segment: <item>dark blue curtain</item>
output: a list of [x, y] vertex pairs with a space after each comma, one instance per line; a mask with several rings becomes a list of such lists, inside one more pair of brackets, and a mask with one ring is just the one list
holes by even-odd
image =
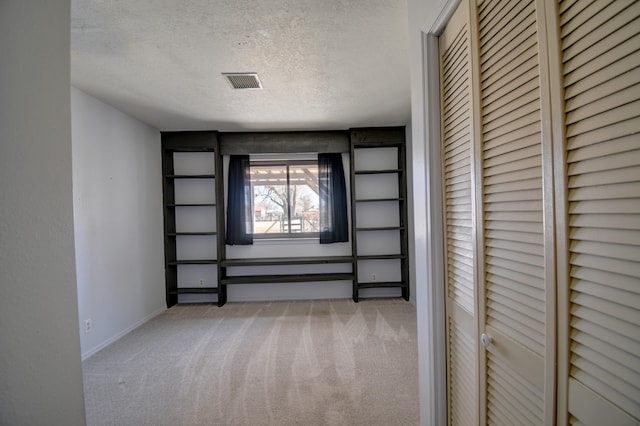
[[348, 229], [347, 202], [344, 172], [341, 153], [320, 153], [318, 156], [318, 167], [320, 210], [320, 243], [324, 244], [349, 241]]
[[228, 177], [228, 196], [227, 217], [226, 244], [231, 245], [249, 245], [253, 244], [253, 237], [251, 203], [250, 161], [248, 155], [231, 155], [230, 159]]

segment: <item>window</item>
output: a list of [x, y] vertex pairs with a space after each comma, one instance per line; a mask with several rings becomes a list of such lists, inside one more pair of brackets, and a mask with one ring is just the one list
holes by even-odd
[[319, 210], [318, 165], [317, 160], [288, 160], [286, 161], [251, 161], [250, 166], [250, 178], [253, 197], [253, 238], [294, 237], [319, 237]]
[[254, 238], [295, 237], [319, 237], [320, 245], [348, 241], [347, 199], [342, 158], [341, 153], [319, 153], [316, 160], [299, 159], [251, 161], [249, 155], [231, 155], [229, 160], [227, 222], [225, 243], [229, 245], [251, 245]]

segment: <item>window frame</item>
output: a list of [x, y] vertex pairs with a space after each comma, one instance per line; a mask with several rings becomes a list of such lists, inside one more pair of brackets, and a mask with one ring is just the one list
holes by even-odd
[[[292, 205], [288, 198], [291, 196], [291, 183], [290, 168], [302, 165], [313, 165], [316, 169], [316, 180], [318, 177], [318, 164], [317, 153], [315, 158], [311, 158], [309, 155], [299, 154], [284, 154], [282, 158], [259, 158], [259, 156], [251, 155], [249, 163], [250, 169], [254, 167], [285, 167], [286, 173], [286, 185], [287, 205], [288, 209], [287, 216], [288, 226], [289, 232], [269, 233], [255, 233], [255, 198], [254, 183], [252, 178], [250, 183], [252, 195], [251, 200], [252, 203], [251, 208], [253, 231], [251, 234], [255, 240], [263, 241], [274, 240], [307, 239], [320, 240], [320, 229], [316, 232], [291, 232], [292, 227], [291, 223], [292, 215], [291, 209]], [[304, 155], [304, 158], [295, 158], [300, 155]]]

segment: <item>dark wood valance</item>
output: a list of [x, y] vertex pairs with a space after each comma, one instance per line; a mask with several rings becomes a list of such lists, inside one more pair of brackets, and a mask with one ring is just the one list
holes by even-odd
[[300, 132], [257, 132], [235, 133], [218, 133], [221, 155], [236, 155], [278, 153], [301, 153], [308, 152], [327, 153], [350, 152], [349, 132], [345, 131], [302, 131]]

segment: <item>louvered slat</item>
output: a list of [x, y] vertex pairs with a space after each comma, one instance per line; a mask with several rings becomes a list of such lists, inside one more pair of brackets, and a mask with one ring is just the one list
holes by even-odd
[[[480, 13], [480, 39], [510, 39], [525, 32], [529, 35], [528, 41], [524, 41], [529, 47], [523, 54], [528, 58], [518, 66], [509, 66], [509, 61], [504, 60], [505, 70], [497, 70], [490, 67], [501, 58], [510, 58], [509, 51], [485, 49], [481, 41], [480, 52], [482, 78], [487, 84], [482, 89], [482, 99], [484, 203], [485, 212], [494, 212], [485, 214], [485, 230], [511, 231], [513, 238], [493, 241], [497, 234], [485, 233], [485, 250], [486, 262], [499, 272], [502, 268], [531, 276], [519, 285], [532, 286], [538, 290], [544, 289], [544, 247], [538, 243], [525, 246], [518, 243], [521, 234], [543, 235], [542, 212], [541, 148], [539, 90], [532, 92], [538, 83], [537, 53], [535, 34], [535, 10], [533, 2], [510, 2], [519, 11], [513, 20], [503, 20], [491, 25], [484, 25], [483, 7]], [[518, 327], [510, 327], [510, 318], [525, 310], [534, 310], [537, 318], [544, 318], [544, 301], [526, 300], [532, 306], [520, 305], [525, 299], [509, 300], [510, 306], [503, 306], [498, 298], [492, 304], [493, 308], [487, 310], [487, 325], [496, 322], [495, 326], [515, 340], [542, 355], [544, 344], [544, 321], [518, 323]], [[487, 275], [487, 294], [503, 295], [510, 288], [503, 282], [491, 282], [491, 275]], [[522, 182], [520, 173], [523, 169], [532, 171], [535, 178]], [[505, 115], [497, 117], [484, 108], [491, 103], [493, 109], [500, 108]], [[515, 145], [513, 149], [502, 149], [507, 152], [495, 156], [495, 150], [506, 145]], [[540, 341], [532, 341], [531, 336], [542, 336]], [[525, 95], [529, 102], [522, 104], [521, 99]], [[505, 271], [494, 275], [514, 275]], [[502, 185], [491, 185], [492, 181], [500, 181]], [[499, 72], [500, 79], [490, 77]], [[501, 143], [495, 144], [498, 138], [502, 138]], [[526, 248], [525, 252], [517, 250]]]
[[[580, 38], [599, 28], [599, 23], [609, 20], [633, 3], [633, 0], [595, 0], [597, 1], [585, 2], [580, 3], [581, 7], [567, 10], [563, 13], [561, 22], [562, 26], [562, 34], [574, 33], [574, 38]], [[600, 19], [596, 20], [592, 19], [594, 15], [599, 15]]]
[[450, 424], [455, 425], [468, 425], [474, 423], [475, 415], [475, 407], [471, 403], [475, 397], [473, 389], [470, 385], [475, 386], [474, 382], [477, 375], [475, 368], [473, 341], [452, 319], [449, 323], [449, 350], [450, 394], [451, 418]]
[[490, 352], [487, 357], [487, 365], [488, 371], [487, 378], [488, 408], [487, 419], [488, 423], [504, 424], [535, 425], [543, 424], [542, 414], [543, 410], [542, 390], [526, 380], [506, 363], [502, 362], [500, 358], [495, 356]]
[[581, 0], [571, 4], [561, 2], [561, 34], [563, 71], [565, 88], [567, 151], [570, 271], [570, 367], [569, 412], [576, 421], [588, 422], [593, 419], [595, 405], [608, 419], [622, 418], [632, 422], [640, 421], [640, 140], [640, 71], [640, 3], [632, 0], [598, 1], [587, 4]]
[[582, 426], [586, 424], [582, 422], [578, 419], [572, 416], [570, 416], [569, 419], [569, 424], [572, 426]]
[[[480, 61], [483, 66], [487, 66], [489, 61], [498, 58], [493, 54], [500, 51], [509, 50], [518, 44], [513, 43], [514, 37], [523, 32], [529, 27], [527, 20], [530, 19], [534, 11], [533, 3], [527, 2], [505, 2], [503, 7], [494, 8], [490, 13], [482, 14], [480, 20], [480, 46], [483, 51], [490, 54], [487, 56], [481, 57]], [[495, 31], [487, 32], [482, 31], [482, 28], [495, 28]], [[504, 25], [505, 22], [510, 22], [509, 26]]]
[[[627, 366], [633, 365], [634, 355], [640, 351], [640, 343], [637, 342], [629, 347], [636, 350], [633, 352], [619, 349], [619, 344], [625, 342], [625, 336], [616, 331], [606, 327], [602, 324], [597, 324], [585, 319], [579, 317], [585, 310], [582, 309], [573, 311], [577, 314], [573, 317], [571, 324], [573, 330], [572, 337], [582, 345], [601, 349], [604, 346], [610, 346], [611, 351], [616, 354], [616, 362], [620, 362]], [[633, 370], [636, 374], [638, 370]]]
[[[490, 301], [486, 303], [487, 315], [491, 317], [491, 325], [498, 330], [508, 330], [510, 338], [516, 340], [521, 344], [535, 351], [542, 351], [544, 348], [540, 341], [544, 336], [540, 330], [542, 329], [542, 324], [530, 320], [517, 311], [501, 304]], [[491, 294], [487, 297], [491, 300]]]
[[[499, 282], [505, 287], [509, 286], [510, 290], [516, 291], [537, 301], [542, 301], [545, 293], [531, 285], [525, 284], [527, 280], [531, 278], [531, 277], [518, 271], [513, 271], [503, 268], [496, 268], [488, 265], [487, 270], [488, 274], [492, 281]], [[533, 300], [532, 303], [536, 303]]]
[[543, 390], [529, 383], [510, 363], [508, 346], [521, 345], [535, 356], [543, 357], [545, 353], [545, 264], [542, 189], [542, 146], [540, 104], [540, 85], [535, 1], [509, 1], [487, 0], [479, 5], [480, 102], [482, 138], [482, 186], [483, 198], [484, 284], [485, 327], [491, 327], [509, 339], [494, 342], [505, 351], [496, 355], [489, 349], [486, 360], [486, 422], [493, 424], [542, 424], [544, 415]]
[[[617, 46], [620, 42], [637, 34], [634, 22], [640, 14], [640, 3], [632, 0], [621, 0], [621, 2], [630, 6], [608, 19], [604, 13], [599, 13], [590, 17], [592, 18], [596, 29], [583, 35], [577, 31], [571, 31], [566, 30], [566, 23], [561, 30], [562, 36], [562, 47], [564, 60], [574, 59], [581, 63], [588, 63], [591, 58], [598, 56]], [[584, 59], [579, 58], [580, 55], [584, 55]]]
[[[601, 84], [607, 84], [612, 76], [617, 76], [616, 78], [622, 78], [626, 73], [637, 74], [640, 61], [636, 56], [630, 55], [610, 63], [603, 62], [603, 66], [596, 71], [592, 69], [586, 70], [580, 68], [572, 70], [571, 75], [567, 75], [567, 79], [569, 84], [566, 91], [566, 97], [571, 98], [592, 88]], [[638, 45], [640, 45], [640, 35], [625, 42], [616, 48], [617, 52], [625, 46], [628, 54], [636, 50]], [[569, 62], [564, 66], [568, 68]]]
[[[465, 176], [454, 180], [452, 177], [445, 176], [445, 219], [447, 223], [447, 233], [460, 233], [463, 228], [470, 234], [472, 225], [471, 217], [471, 174], [461, 175], [455, 172], [460, 169], [470, 170], [470, 114], [468, 51], [466, 47], [468, 34], [466, 29], [457, 34], [452, 44], [443, 54], [443, 93], [451, 95], [443, 99], [443, 125], [445, 129], [443, 137], [443, 155], [445, 159], [445, 171], [451, 176]], [[473, 287], [473, 252], [469, 250], [459, 251], [449, 239], [447, 245], [448, 261], [448, 295], [473, 315], [474, 310]], [[459, 121], [462, 129], [453, 137], [446, 130], [452, 121]], [[454, 203], [459, 206], [465, 206], [464, 217], [460, 218], [460, 210], [454, 212], [447, 207]], [[456, 99], [456, 107], [455, 114], [446, 114], [452, 108], [451, 99]], [[461, 267], [466, 264], [467, 268]]]

